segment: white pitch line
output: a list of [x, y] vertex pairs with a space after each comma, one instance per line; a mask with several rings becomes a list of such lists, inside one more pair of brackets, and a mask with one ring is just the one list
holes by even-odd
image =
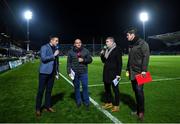
[[[120, 121], [110, 113], [106, 110], [101, 107], [95, 100], [90, 97], [88, 98], [90, 98], [90, 102], [100, 111], [103, 113], [111, 120], [116, 124], [122, 124], [122, 122]], [[60, 76], [61, 76], [70, 84], [74, 87], [73, 83], [62, 74], [60, 73], [59, 72]]]
[[[151, 82], [158, 82], [172, 80], [180, 80], [180, 77], [176, 77], [178, 78], [170, 78], [160, 79], [156, 79]], [[104, 86], [103, 82], [102, 84], [87, 85], [89, 86], [87, 87], [95, 87], [100, 86]], [[129, 81], [127, 82], [120, 82], [119, 85], [132, 83]]]

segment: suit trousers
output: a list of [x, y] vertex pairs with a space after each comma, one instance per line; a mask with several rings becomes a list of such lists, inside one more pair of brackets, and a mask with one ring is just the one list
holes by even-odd
[[139, 114], [140, 113], [144, 113], [144, 96], [143, 85], [141, 85], [139, 86], [136, 80], [131, 80], [132, 87], [135, 94], [136, 101], [137, 107], [137, 113]]
[[45, 108], [50, 108], [51, 106], [51, 94], [54, 83], [54, 73], [50, 74], [41, 74], [40, 72], [39, 77], [39, 84], [38, 91], [36, 99], [36, 110], [40, 110], [41, 108], [42, 101], [44, 92], [46, 89], [45, 96], [45, 105], [44, 103]]
[[[120, 96], [118, 84], [115, 86], [114, 83], [110, 83], [104, 82], [105, 96], [105, 103], [113, 103], [114, 106], [119, 106], [120, 100]], [[111, 91], [111, 85], [114, 92], [114, 101], [113, 99]]]

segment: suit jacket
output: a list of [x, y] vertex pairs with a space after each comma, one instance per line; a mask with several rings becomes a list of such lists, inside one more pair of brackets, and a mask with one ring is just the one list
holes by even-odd
[[101, 55], [101, 60], [104, 64], [103, 73], [103, 82], [106, 83], [112, 83], [112, 82], [116, 77], [118, 75], [120, 76], [121, 75], [122, 65], [122, 55], [121, 50], [116, 47], [116, 48], [113, 49], [109, 55], [110, 56], [106, 59], [104, 56], [104, 54]]
[[[58, 57], [54, 57], [54, 54], [52, 49], [49, 43], [47, 44], [42, 46], [40, 52], [40, 61], [41, 59], [40, 63], [40, 67], [39, 72], [43, 74], [50, 74], [54, 71], [55, 73], [59, 73], [59, 61]], [[54, 64], [56, 64], [56, 67], [54, 67]]]

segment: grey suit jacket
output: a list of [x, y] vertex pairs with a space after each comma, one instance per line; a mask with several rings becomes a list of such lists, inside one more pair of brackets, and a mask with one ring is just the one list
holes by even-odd
[[52, 49], [49, 43], [47, 44], [42, 46], [40, 52], [40, 67], [39, 72], [43, 74], [50, 74], [52, 73], [55, 62], [56, 62], [56, 65], [55, 70], [57, 74], [59, 71], [59, 62], [58, 57], [54, 57]]

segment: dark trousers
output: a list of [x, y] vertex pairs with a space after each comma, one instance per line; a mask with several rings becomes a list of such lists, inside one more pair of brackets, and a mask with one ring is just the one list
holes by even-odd
[[144, 96], [143, 85], [138, 86], [138, 85], [136, 80], [131, 80], [133, 90], [135, 93], [136, 100], [137, 106], [137, 112], [138, 114], [142, 112], [144, 113]]
[[41, 108], [42, 101], [44, 92], [46, 89], [45, 96], [45, 102], [44, 106], [47, 108], [50, 108], [51, 106], [51, 94], [54, 82], [54, 75], [53, 73], [51, 74], [39, 74], [39, 84], [38, 91], [36, 99], [36, 110], [40, 110]]
[[[120, 96], [118, 84], [115, 86], [114, 87], [114, 83], [110, 83], [104, 82], [105, 96], [105, 103], [113, 103], [114, 106], [119, 106], [120, 100]], [[111, 90], [111, 85], [114, 93], [114, 103], [113, 100]]]
[[73, 82], [74, 84], [75, 96], [76, 102], [77, 104], [81, 104], [82, 101], [80, 91], [80, 81], [82, 84], [82, 88], [83, 92], [82, 90], [83, 99], [86, 106], [87, 104], [87, 107], [90, 103], [88, 89], [88, 74], [87, 73], [85, 74], [76, 74], [75, 78]]

